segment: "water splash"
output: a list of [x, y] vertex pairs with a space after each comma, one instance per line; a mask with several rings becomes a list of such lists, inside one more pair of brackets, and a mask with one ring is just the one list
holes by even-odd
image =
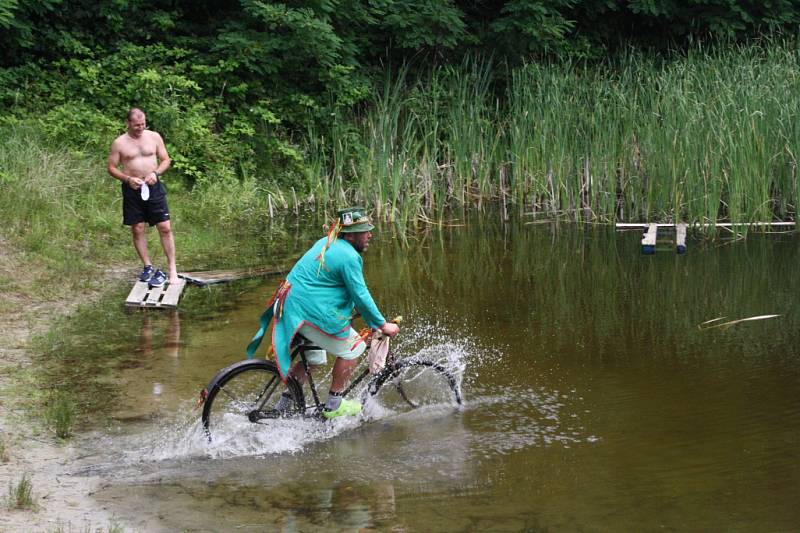
[[[184, 402], [171, 417], [143, 433], [106, 439], [104, 446], [126, 465], [208, 458], [221, 459], [301, 453], [309, 447], [371, 423], [427, 424], [458, 412], [451, 393], [441, 382], [427, 383], [418, 376], [412, 376], [410, 386], [420, 387], [426, 399], [433, 400], [420, 408], [409, 411], [406, 405], [393, 405], [379, 395], [377, 401], [367, 401], [362, 416], [325, 422], [314, 419], [279, 419], [253, 425], [243, 417], [233, 415], [219, 422], [211, 439], [207, 438], [191, 401]], [[465, 395], [465, 404], [460, 410], [468, 430], [463, 436], [477, 452], [488, 456], [531, 446], [566, 445], [597, 438], [584, 436], [584, 430], [576, 420], [565, 412], [565, 402], [573, 402], [573, 398], [555, 391], [505, 388], [502, 396], [484, 390], [480, 374], [503, 371], [503, 355], [500, 349], [481, 347], [473, 338], [450, 335], [437, 322], [425, 322], [418, 326], [406, 328], [391, 348], [403, 359], [435, 361], [455, 377], [457, 385]], [[317, 390], [326, 391], [326, 377], [322, 376]], [[354, 393], [354, 397], [362, 397], [367, 383]]]

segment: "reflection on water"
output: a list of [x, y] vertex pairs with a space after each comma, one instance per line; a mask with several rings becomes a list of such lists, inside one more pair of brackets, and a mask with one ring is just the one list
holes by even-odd
[[[800, 357], [800, 319], [794, 311], [800, 282], [796, 274], [800, 251], [795, 235], [750, 235], [747, 241], [725, 244], [690, 239], [687, 254], [640, 255], [638, 234], [571, 226], [525, 225], [494, 226], [485, 224], [429, 231], [403, 247], [388, 234], [378, 235], [365, 258], [366, 275], [380, 306], [388, 314], [406, 317], [396, 349], [407, 355], [423, 354], [443, 361], [460, 377], [466, 402], [463, 411], [433, 407], [405, 414], [377, 404], [364, 417], [325, 425], [316, 421], [275, 421], [270, 431], [239, 421], [227, 438], [210, 444], [200, 437], [194, 405], [199, 391], [217, 370], [242, 358], [264, 303], [277, 281], [237, 284], [204, 292], [191, 287], [178, 315], [150, 311], [112, 319], [102, 333], [117, 340], [95, 355], [97, 382], [113, 383], [111, 423], [99, 420], [80, 443], [88, 456], [71, 474], [102, 472], [111, 485], [98, 497], [121, 518], [148, 530], [221, 529], [313, 531], [325, 528], [425, 531], [478, 530], [792, 530], [800, 520]], [[732, 319], [775, 313], [779, 318], [702, 331], [700, 323], [722, 316]], [[75, 331], [75, 347], [100, 334], [92, 328]], [[79, 367], [80, 357], [64, 359]]]
[[[161, 345], [163, 356], [176, 358], [179, 356], [180, 338], [180, 318], [177, 310], [166, 311], [168, 321]], [[139, 348], [144, 358], [148, 359], [153, 357], [153, 323], [152, 314], [145, 312], [143, 315], [139, 337]], [[160, 396], [164, 390], [163, 384], [156, 381], [153, 385], [153, 396]]]
[[[163, 341], [159, 344], [159, 348], [164, 355], [171, 357], [178, 357], [180, 345], [180, 318], [178, 310], [169, 310], [163, 312], [166, 316], [166, 324], [164, 328]], [[141, 323], [139, 331], [139, 349], [145, 359], [153, 356], [153, 326], [154, 319], [152, 313], [148, 312], [142, 313]]]

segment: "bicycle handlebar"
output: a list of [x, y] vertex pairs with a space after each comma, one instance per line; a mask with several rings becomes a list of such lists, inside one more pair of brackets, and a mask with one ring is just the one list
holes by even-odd
[[[404, 320], [402, 315], [399, 315], [394, 318], [390, 320], [387, 320], [387, 322], [396, 324], [398, 325]], [[361, 315], [359, 312], [355, 311], [351, 316], [350, 321], [355, 320], [355, 319], [360, 317]]]

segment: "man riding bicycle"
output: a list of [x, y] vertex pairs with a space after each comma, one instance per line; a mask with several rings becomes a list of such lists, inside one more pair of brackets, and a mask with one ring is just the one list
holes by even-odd
[[[357, 358], [366, 350], [366, 343], [351, 326], [352, 315], [356, 309], [370, 328], [378, 330], [392, 338], [399, 332], [399, 327], [385, 319], [378, 309], [366, 285], [363, 274], [363, 261], [361, 254], [368, 249], [374, 227], [362, 207], [352, 207], [339, 211], [326, 236], [317, 241], [294, 266], [270, 302], [274, 320], [272, 343], [278, 368], [284, 381], [290, 376], [303, 383], [307, 377], [300, 360], [290, 368], [290, 349], [299, 334], [321, 350], [306, 350], [306, 357], [310, 371], [326, 362], [326, 352], [336, 356], [330, 390], [322, 415], [328, 418], [358, 414], [363, 408], [358, 401], [343, 399], [341, 395], [358, 364]], [[290, 410], [293, 401], [288, 393], [284, 392], [276, 406], [277, 411]]]

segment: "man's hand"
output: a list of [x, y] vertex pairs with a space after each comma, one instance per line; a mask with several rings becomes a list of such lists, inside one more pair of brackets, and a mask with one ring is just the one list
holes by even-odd
[[129, 176], [126, 181], [126, 184], [131, 188], [138, 191], [145, 182], [145, 180], [137, 177]]
[[156, 184], [158, 180], [157, 174], [154, 171], [149, 173], [142, 180], [150, 186], [152, 186]]
[[400, 329], [398, 325], [390, 322], [386, 322], [379, 328], [381, 332], [385, 335], [389, 337], [393, 337], [398, 334]]

